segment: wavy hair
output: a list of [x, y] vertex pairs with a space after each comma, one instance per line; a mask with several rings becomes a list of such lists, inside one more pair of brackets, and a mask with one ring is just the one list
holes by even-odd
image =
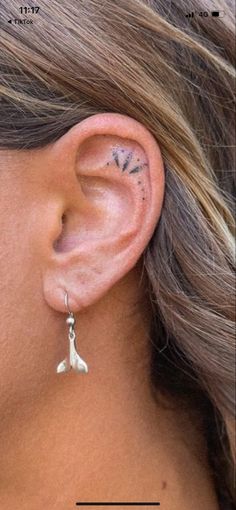
[[[234, 421], [235, 417], [235, 359], [234, 340], [235, 262], [234, 227], [235, 153], [234, 149], [235, 121], [234, 15], [232, 1], [218, 0], [218, 8], [225, 13], [223, 18], [210, 16], [211, 2], [207, 0], [74, 0], [41, 0], [39, 12], [31, 16], [33, 23], [25, 26], [6, 22], [19, 17], [18, 0], [6, 0], [1, 8], [0, 69], [0, 148], [23, 150], [40, 148], [56, 140], [75, 124], [98, 112], [116, 112], [128, 115], [145, 125], [157, 140], [163, 157], [166, 176], [166, 188], [162, 214], [151, 239], [142, 256], [143, 270], [147, 278], [146, 292], [150, 300], [152, 315], [150, 338], [152, 349], [151, 377], [153, 388], [195, 406], [203, 417], [204, 431], [207, 439], [209, 459], [222, 509], [233, 508], [235, 451]], [[195, 17], [185, 17], [188, 12], [195, 12]]]

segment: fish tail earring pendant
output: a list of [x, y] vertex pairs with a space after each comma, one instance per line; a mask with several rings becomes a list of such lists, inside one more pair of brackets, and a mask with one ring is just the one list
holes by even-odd
[[74, 329], [75, 323], [75, 318], [73, 312], [70, 311], [68, 301], [68, 294], [66, 291], [65, 296], [65, 304], [67, 308], [68, 312], [68, 316], [66, 322], [69, 327], [68, 337], [69, 341], [69, 354], [57, 367], [57, 373], [68, 372], [72, 368], [77, 372], [81, 372], [88, 373], [88, 367], [86, 363], [79, 355], [76, 350], [76, 334]]

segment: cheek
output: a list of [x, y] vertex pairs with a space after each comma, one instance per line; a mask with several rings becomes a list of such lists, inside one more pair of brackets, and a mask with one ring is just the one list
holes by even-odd
[[0, 414], [5, 416], [19, 408], [19, 402], [37, 398], [48, 375], [53, 374], [53, 369], [64, 353], [57, 353], [57, 347], [61, 322], [51, 314], [50, 310], [43, 299], [41, 277], [37, 256], [32, 248], [32, 231], [29, 227], [27, 208], [15, 200], [12, 204], [8, 201], [1, 200], [0, 239], [0, 322], [1, 326], [0, 343]]
[[24, 292], [24, 286], [30, 284], [31, 279], [33, 280], [32, 272], [33, 262], [29, 249], [30, 243], [27, 234], [27, 224], [26, 217], [27, 213], [26, 209], [20, 200], [19, 201], [15, 195], [13, 199], [5, 194], [5, 196], [1, 196], [0, 240], [0, 289], [3, 302], [3, 306], [0, 310], [1, 318], [1, 325], [4, 318], [2, 315], [5, 307], [10, 307], [14, 308], [19, 306]]
[[38, 284], [35, 278], [35, 270], [34, 263], [28, 250], [28, 245], [29, 241], [24, 230], [24, 212], [20, 207], [17, 215], [15, 202], [11, 210], [10, 207], [1, 208], [2, 211], [0, 225], [0, 244], [1, 248], [0, 265], [0, 291], [1, 299], [0, 316], [1, 330], [0, 353], [0, 387], [5, 389], [10, 382], [12, 390], [15, 384], [21, 384], [20, 378], [20, 374], [24, 375], [29, 348], [30, 318], [32, 314], [30, 303]]

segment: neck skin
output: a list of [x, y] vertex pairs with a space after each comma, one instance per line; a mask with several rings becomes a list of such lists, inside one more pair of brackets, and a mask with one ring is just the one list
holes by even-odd
[[[78, 351], [89, 366], [89, 374], [78, 374], [72, 371], [66, 374], [54, 374], [46, 390], [34, 400], [26, 395], [25, 400], [16, 407], [9, 420], [5, 417], [1, 424], [0, 487], [0, 508], [15, 509], [17, 504], [22, 510], [34, 510], [49, 509], [62, 510], [75, 507], [75, 501], [160, 501], [162, 509], [173, 510], [196, 510], [200, 508], [219, 510], [206, 458], [206, 448], [195, 419], [189, 417], [180, 409], [167, 409], [154, 401], [149, 382], [149, 344], [147, 331], [150, 318], [149, 308], [143, 301], [136, 314], [126, 316], [125, 304], [134, 302], [139, 296], [139, 289], [134, 271], [102, 300], [85, 312], [81, 312], [77, 318], [76, 326]], [[60, 341], [66, 343], [65, 335]]]

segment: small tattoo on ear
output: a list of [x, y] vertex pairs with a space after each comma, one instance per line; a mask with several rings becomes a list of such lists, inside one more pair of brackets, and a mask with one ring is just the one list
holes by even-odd
[[141, 166], [137, 166], [135, 167], [128, 173], [131, 173], [129, 174], [136, 173], [143, 167]]
[[113, 151], [112, 155], [113, 155], [115, 161], [118, 167], [121, 167], [119, 165], [118, 152], [117, 151]]
[[[119, 160], [119, 152], [122, 153], [126, 152], [125, 151], [124, 149], [118, 149], [113, 149], [112, 151], [112, 155], [115, 162], [118, 168], [121, 168]], [[124, 172], [128, 167], [132, 159], [133, 155], [133, 151], [129, 151], [126, 157], [122, 167], [122, 172]], [[146, 163], [142, 163], [144, 164], [136, 165], [129, 171], [129, 174], [132, 174], [137, 173], [142, 170], [144, 166], [148, 166], [148, 164]], [[137, 162], [140, 161], [140, 158], [137, 158]], [[109, 165], [109, 163], [106, 164]], [[141, 183], [139, 182], [138, 182], [139, 184]]]
[[131, 160], [132, 156], [132, 152], [129, 152], [129, 154], [127, 156], [123, 166], [122, 171], [125, 171]]
[[141, 165], [135, 167], [129, 172], [130, 174], [139, 172], [144, 166], [148, 166], [147, 163], [145, 163]]

